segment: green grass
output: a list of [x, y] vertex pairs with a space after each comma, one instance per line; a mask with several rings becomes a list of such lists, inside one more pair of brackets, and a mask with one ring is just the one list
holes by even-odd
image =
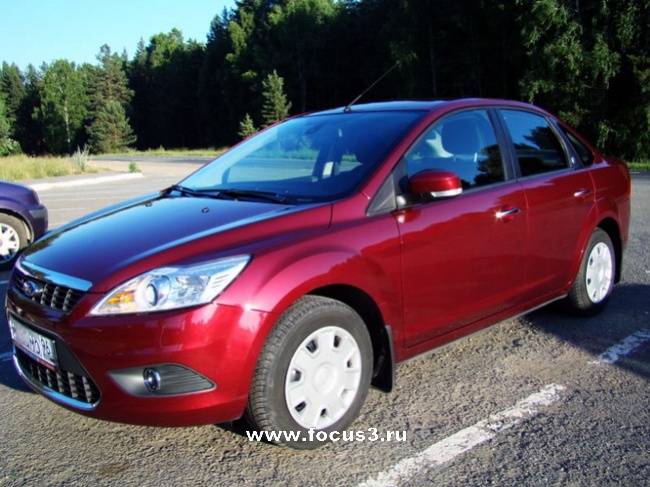
[[128, 155], [137, 156], [182, 156], [205, 157], [215, 157], [225, 151], [227, 148], [216, 149], [212, 148], [202, 149], [166, 149], [162, 147], [156, 149], [151, 149], [144, 151], [129, 151], [125, 153], [107, 154], [102, 154], [102, 156], [130, 156]]
[[0, 158], [0, 180], [13, 181], [19, 181], [79, 174], [96, 172], [100, 169], [88, 165], [85, 161], [81, 161], [78, 157], [31, 157], [24, 155], [18, 155]]
[[641, 161], [639, 162], [632, 162], [628, 163], [628, 165], [631, 171], [650, 172], [650, 161]]
[[[32, 157], [25, 155], [8, 156], [0, 158], [0, 180], [11, 181], [21, 181], [51, 177], [55, 177], [79, 174], [101, 172], [101, 161], [95, 161], [93, 165], [88, 164], [90, 157], [86, 152], [79, 152], [70, 157]], [[157, 155], [176, 156], [211, 157], [215, 157], [226, 149], [219, 149], [187, 150], [182, 149], [168, 150], [162, 148], [157, 150], [141, 151], [130, 151], [126, 153], [104, 155], [137, 156], [153, 156]], [[139, 172], [138, 163], [134, 162], [128, 167], [131, 172]]]

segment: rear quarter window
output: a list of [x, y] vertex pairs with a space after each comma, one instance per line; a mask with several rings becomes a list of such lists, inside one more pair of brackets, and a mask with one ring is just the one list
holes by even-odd
[[582, 142], [578, 139], [576, 135], [562, 127], [562, 131], [575, 151], [579, 158], [583, 166], [587, 166], [591, 165], [594, 161], [594, 155], [592, 151]]

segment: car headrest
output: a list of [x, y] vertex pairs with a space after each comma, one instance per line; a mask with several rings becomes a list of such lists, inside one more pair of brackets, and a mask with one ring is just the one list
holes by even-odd
[[444, 149], [449, 152], [455, 154], [474, 154], [479, 152], [480, 146], [476, 125], [470, 120], [453, 120], [444, 125], [442, 131], [442, 144]]

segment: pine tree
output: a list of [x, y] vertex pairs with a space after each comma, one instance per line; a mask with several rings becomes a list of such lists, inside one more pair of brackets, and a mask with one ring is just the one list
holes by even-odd
[[4, 92], [5, 100], [4, 98], [6, 114], [11, 124], [15, 123], [18, 117], [18, 112], [21, 104], [26, 95], [27, 90], [25, 84], [25, 79], [17, 65], [3, 62], [2, 68], [0, 72], [0, 94]]
[[0, 145], [4, 140], [9, 138], [10, 128], [10, 124], [7, 116], [5, 107], [4, 98], [0, 92]]
[[240, 123], [240, 128], [238, 134], [243, 139], [247, 138], [255, 134], [257, 130], [251, 117], [250, 114], [246, 113], [245, 117]]
[[0, 157], [9, 155], [20, 152], [20, 147], [15, 140], [11, 139], [11, 122], [6, 112], [5, 105], [2, 94], [0, 92]]
[[94, 114], [94, 119], [92, 124], [88, 127], [88, 131], [90, 138], [89, 143], [93, 152], [98, 153], [120, 152], [135, 143], [136, 139], [131, 128], [123, 106], [118, 101], [107, 101], [97, 108]]
[[129, 74], [131, 85], [137, 91], [132, 102], [138, 117], [133, 117], [140, 147], [194, 147], [198, 144], [201, 131], [198, 115], [200, 111], [197, 96], [200, 70], [203, 62], [204, 46], [192, 40], [185, 42], [181, 31], [173, 28], [168, 34], [160, 33], [151, 37], [148, 44], [140, 43]]
[[333, 0], [285, 0], [274, 4], [268, 16], [270, 25], [269, 37], [272, 44], [266, 66], [272, 66], [284, 73], [287, 78], [287, 91], [298, 104], [301, 112], [307, 111], [326, 95], [326, 90], [315, 89], [317, 84], [327, 84], [331, 81], [332, 73], [330, 62], [334, 60], [332, 53], [337, 51], [338, 40], [332, 34], [333, 25], [341, 9], [339, 4]]
[[27, 68], [24, 74], [25, 82], [25, 93], [20, 102], [16, 115], [16, 124], [14, 127], [15, 139], [20, 145], [23, 151], [27, 154], [43, 154], [47, 152], [44, 137], [44, 131], [41, 119], [38, 115], [41, 102], [41, 95], [43, 91], [43, 74], [30, 64]]
[[291, 103], [287, 101], [287, 98], [284, 92], [284, 82], [283, 78], [279, 76], [274, 69], [273, 74], [269, 74], [262, 84], [264, 89], [263, 95], [264, 101], [262, 109], [263, 125], [265, 127], [282, 120], [288, 116], [291, 107]]
[[225, 9], [223, 13], [213, 19], [208, 37], [204, 58], [199, 75], [198, 94], [199, 128], [203, 146], [215, 145], [219, 146], [235, 141], [238, 134], [233, 129], [237, 126], [237, 122], [241, 123], [240, 107], [236, 106], [226, 92], [227, 80], [231, 73], [228, 64], [224, 61], [230, 49], [229, 24], [233, 15]]
[[98, 58], [102, 66], [95, 70], [94, 80], [92, 90], [92, 102], [91, 121], [87, 129], [90, 139], [90, 151], [97, 153], [103, 153], [120, 151], [135, 143], [136, 138], [130, 125], [127, 113], [133, 93], [128, 86], [128, 81], [124, 68], [126, 59], [116, 54], [111, 53], [110, 47], [103, 45]]

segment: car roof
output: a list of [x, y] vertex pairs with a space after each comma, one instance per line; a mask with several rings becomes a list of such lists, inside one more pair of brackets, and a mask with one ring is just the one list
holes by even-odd
[[358, 113], [363, 112], [400, 111], [421, 111], [430, 112], [442, 108], [459, 108], [475, 106], [510, 106], [537, 110], [544, 112], [540, 108], [526, 103], [512, 100], [484, 98], [465, 98], [461, 99], [437, 100], [407, 100], [376, 102], [352, 105], [312, 113], [308, 115], [327, 114], [331, 114], [345, 112], [354, 112]]

